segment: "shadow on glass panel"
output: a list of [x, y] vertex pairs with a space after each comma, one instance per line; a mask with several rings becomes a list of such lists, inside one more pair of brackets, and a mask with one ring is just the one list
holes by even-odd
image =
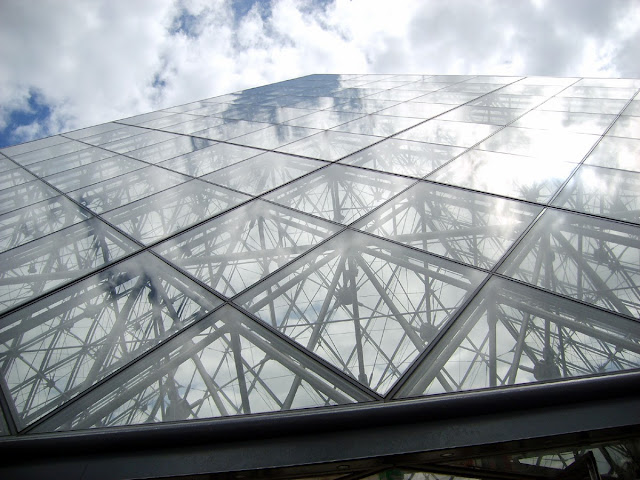
[[37, 431], [74, 430], [109, 426], [178, 421], [344, 404], [372, 400], [369, 396], [327, 370], [232, 307], [225, 306], [96, 389], [38, 427]]
[[199, 177], [254, 156], [262, 153], [264, 151], [230, 144], [219, 143], [210, 147], [185, 155], [180, 156], [163, 162], [159, 165], [166, 168], [195, 177]]
[[339, 227], [319, 219], [312, 217], [266, 202], [256, 200], [159, 245], [154, 249], [161, 255], [224, 295], [231, 297], [252, 285], [273, 271], [302, 254], [316, 244], [337, 231]]
[[201, 178], [207, 181], [252, 195], [259, 195], [328, 164], [324, 162], [272, 152], [268, 152], [217, 171]]
[[335, 131], [324, 131], [279, 148], [278, 150], [283, 152], [315, 158], [330, 161], [335, 161], [375, 143], [381, 140], [379, 137], [347, 133]]
[[111, 152], [95, 147], [89, 147], [89, 148], [30, 165], [28, 167], [31, 172], [41, 177], [45, 177], [51, 175], [67, 170], [96, 162], [117, 155], [113, 152]]
[[482, 272], [359, 233], [345, 231], [238, 297], [237, 302], [263, 320], [367, 386], [384, 395], [417, 356], [436, 336], [441, 328], [485, 276]]
[[419, 183], [392, 201], [355, 224], [354, 227], [381, 237], [390, 239], [462, 262], [490, 270], [511, 245], [540, 212], [541, 207], [452, 188], [426, 183]]
[[501, 267], [500, 272], [528, 283], [589, 303], [636, 318], [640, 318], [640, 227], [632, 226], [596, 218], [553, 210], [547, 210], [514, 250]]
[[99, 214], [130, 203], [181, 183], [191, 180], [189, 177], [153, 166], [149, 166], [120, 176], [73, 191], [68, 194], [71, 198], [92, 211]]
[[341, 164], [353, 165], [380, 171], [416, 177], [424, 177], [454, 157], [464, 152], [463, 148], [450, 146], [394, 139], [388, 139], [347, 157], [341, 160]]
[[12, 211], [16, 209], [36, 203], [43, 200], [58, 196], [58, 192], [40, 180], [36, 180], [31, 182], [26, 183], [7, 189], [0, 191], [0, 214]]
[[192, 180], [154, 194], [132, 203], [107, 212], [103, 217], [139, 241], [148, 245], [231, 208], [251, 198], [243, 194], [199, 180]]
[[474, 299], [399, 391], [398, 397], [419, 396], [536, 382], [623, 371], [640, 367], [640, 325], [635, 322], [610, 314], [512, 282], [494, 276]]
[[268, 194], [265, 198], [277, 203], [328, 219], [339, 223], [348, 224], [359, 218], [372, 209], [401, 190], [411, 185], [412, 181], [405, 178], [339, 165], [333, 165], [309, 175]]
[[482, 124], [453, 121], [445, 121], [436, 119], [428, 121], [409, 130], [398, 135], [397, 138], [439, 144], [450, 145], [468, 148], [499, 130], [500, 127], [496, 125]]
[[0, 338], [0, 363], [2, 373], [18, 426], [22, 428], [69, 400], [173, 334], [203, 317], [222, 302], [150, 254], [143, 253], [37, 302], [4, 318]]
[[92, 217], [84, 221], [0, 254], [0, 312], [34, 298], [56, 287], [81, 277], [137, 249], [137, 245], [96, 218]]
[[0, 252], [13, 248], [75, 224], [88, 218], [90, 214], [82, 210], [66, 198], [58, 196], [18, 210], [0, 215]]

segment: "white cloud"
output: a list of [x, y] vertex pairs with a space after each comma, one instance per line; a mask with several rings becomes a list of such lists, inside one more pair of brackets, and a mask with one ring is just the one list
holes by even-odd
[[[43, 1], [36, 4], [19, 0], [5, 0], [0, 7], [0, 130], [12, 110], [28, 107], [29, 92], [37, 91], [53, 111], [44, 125], [32, 125], [15, 132], [21, 139], [79, 127], [245, 88], [312, 73], [365, 73], [372, 72], [536, 74], [578, 76], [639, 76], [640, 7], [632, 0], [577, 0], [520, 2], [412, 0], [338, 0], [328, 3], [315, 3], [309, 0], [273, 0], [270, 5], [258, 1], [244, 17], [236, 20], [230, 1], [108, 0], [65, 2]], [[179, 16], [183, 16], [185, 28], [175, 32]]]

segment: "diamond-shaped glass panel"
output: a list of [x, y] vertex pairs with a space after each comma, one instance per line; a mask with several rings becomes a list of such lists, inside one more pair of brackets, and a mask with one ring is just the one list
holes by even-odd
[[324, 162], [272, 152], [268, 152], [230, 166], [205, 176], [201, 179], [252, 195], [258, 195], [280, 186], [290, 181], [326, 165]]
[[218, 143], [216, 145], [185, 155], [174, 158], [161, 163], [160, 166], [182, 173], [196, 177], [202, 176], [225, 167], [262, 153], [262, 150], [254, 149], [230, 144]]
[[144, 244], [150, 244], [187, 228], [192, 225], [205, 220], [251, 198], [242, 194], [198, 180], [192, 180], [108, 212], [104, 214], [104, 218]]
[[320, 170], [268, 194], [266, 198], [277, 203], [341, 223], [346, 224], [351, 223], [384, 201], [411, 184], [411, 180], [399, 177], [338, 165], [332, 165], [327, 168]]
[[362, 135], [333, 131], [326, 131], [279, 148], [278, 150], [283, 152], [325, 160], [334, 161], [353, 153], [381, 140], [379, 137]]
[[87, 219], [90, 215], [61, 195], [11, 212], [0, 215], [0, 252], [10, 249]]
[[117, 208], [189, 180], [189, 177], [153, 166], [148, 166], [123, 175], [70, 192], [69, 196], [95, 213], [102, 213]]
[[454, 157], [464, 152], [464, 148], [404, 140], [388, 139], [382, 142], [342, 159], [339, 163], [363, 167], [385, 172], [417, 177], [423, 177], [442, 165]]
[[18, 311], [3, 319], [3, 327], [0, 333], [0, 363], [4, 380], [17, 415], [18, 427], [25, 426], [54, 408], [64, 403], [178, 331], [203, 317], [221, 301], [150, 254], [144, 253], [116, 265]]
[[425, 123], [411, 129], [398, 135], [397, 138], [432, 143], [458, 146], [463, 147], [470, 147], [496, 132], [501, 127], [493, 125], [462, 122], [431, 120]]
[[552, 210], [548, 210], [521, 241], [500, 268], [500, 272], [512, 277], [573, 298], [640, 319], [640, 228], [577, 214]]
[[337, 231], [338, 227], [327, 222], [266, 202], [256, 200], [158, 245], [155, 249], [158, 253], [224, 295], [231, 297], [247, 288], [273, 271], [300, 255], [319, 242]]
[[123, 256], [136, 250], [137, 246], [132, 242], [94, 217], [0, 254], [0, 312], [6, 310], [45, 293], [58, 286], [81, 277]]
[[381, 393], [386, 392], [415, 358], [435, 337], [440, 329], [485, 275], [473, 269], [362, 234], [346, 231], [317, 248], [239, 297], [237, 302], [266, 322], [364, 384]]
[[541, 207], [458, 189], [421, 182], [414, 186], [357, 223], [354, 227], [370, 233], [465, 263], [489, 269], [497, 262], [516, 239], [541, 211]]

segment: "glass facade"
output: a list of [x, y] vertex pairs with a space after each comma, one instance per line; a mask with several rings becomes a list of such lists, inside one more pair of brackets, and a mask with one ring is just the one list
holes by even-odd
[[[613, 378], [640, 367], [640, 80], [534, 77], [391, 75], [311, 75], [69, 132], [0, 150], [0, 443], [68, 432], [117, 431], [117, 426], [199, 423], [203, 420], [309, 409], [326, 411], [399, 405], [431, 397], [457, 398], [473, 391], [505, 391], [524, 385], [556, 385], [579, 378]], [[596, 466], [603, 478], [625, 478], [639, 459], [638, 441], [549, 454], [513, 453], [512, 472], [551, 477], [551, 470]], [[471, 478], [498, 469], [489, 457], [472, 461], [362, 472], [361, 478]]]

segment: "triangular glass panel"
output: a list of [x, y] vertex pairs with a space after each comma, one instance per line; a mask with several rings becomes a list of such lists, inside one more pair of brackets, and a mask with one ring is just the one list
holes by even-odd
[[210, 312], [221, 301], [152, 255], [144, 253], [98, 273], [53, 295], [44, 298], [4, 318], [0, 332], [0, 369], [17, 424], [22, 428], [67, 401], [160, 342]]
[[399, 391], [398, 397], [416, 396], [553, 380], [621, 371], [640, 367], [640, 324], [560, 297], [507, 280], [493, 277], [480, 292]]
[[37, 427], [36, 431], [50, 431], [187, 420], [343, 404], [372, 400], [369, 396], [320, 365], [258, 324], [230, 306], [225, 306], [75, 402]]
[[266, 322], [379, 393], [385, 393], [415, 358], [437, 335], [440, 329], [485, 276], [483, 272], [363, 234], [348, 231], [340, 234], [237, 298], [237, 302]]

